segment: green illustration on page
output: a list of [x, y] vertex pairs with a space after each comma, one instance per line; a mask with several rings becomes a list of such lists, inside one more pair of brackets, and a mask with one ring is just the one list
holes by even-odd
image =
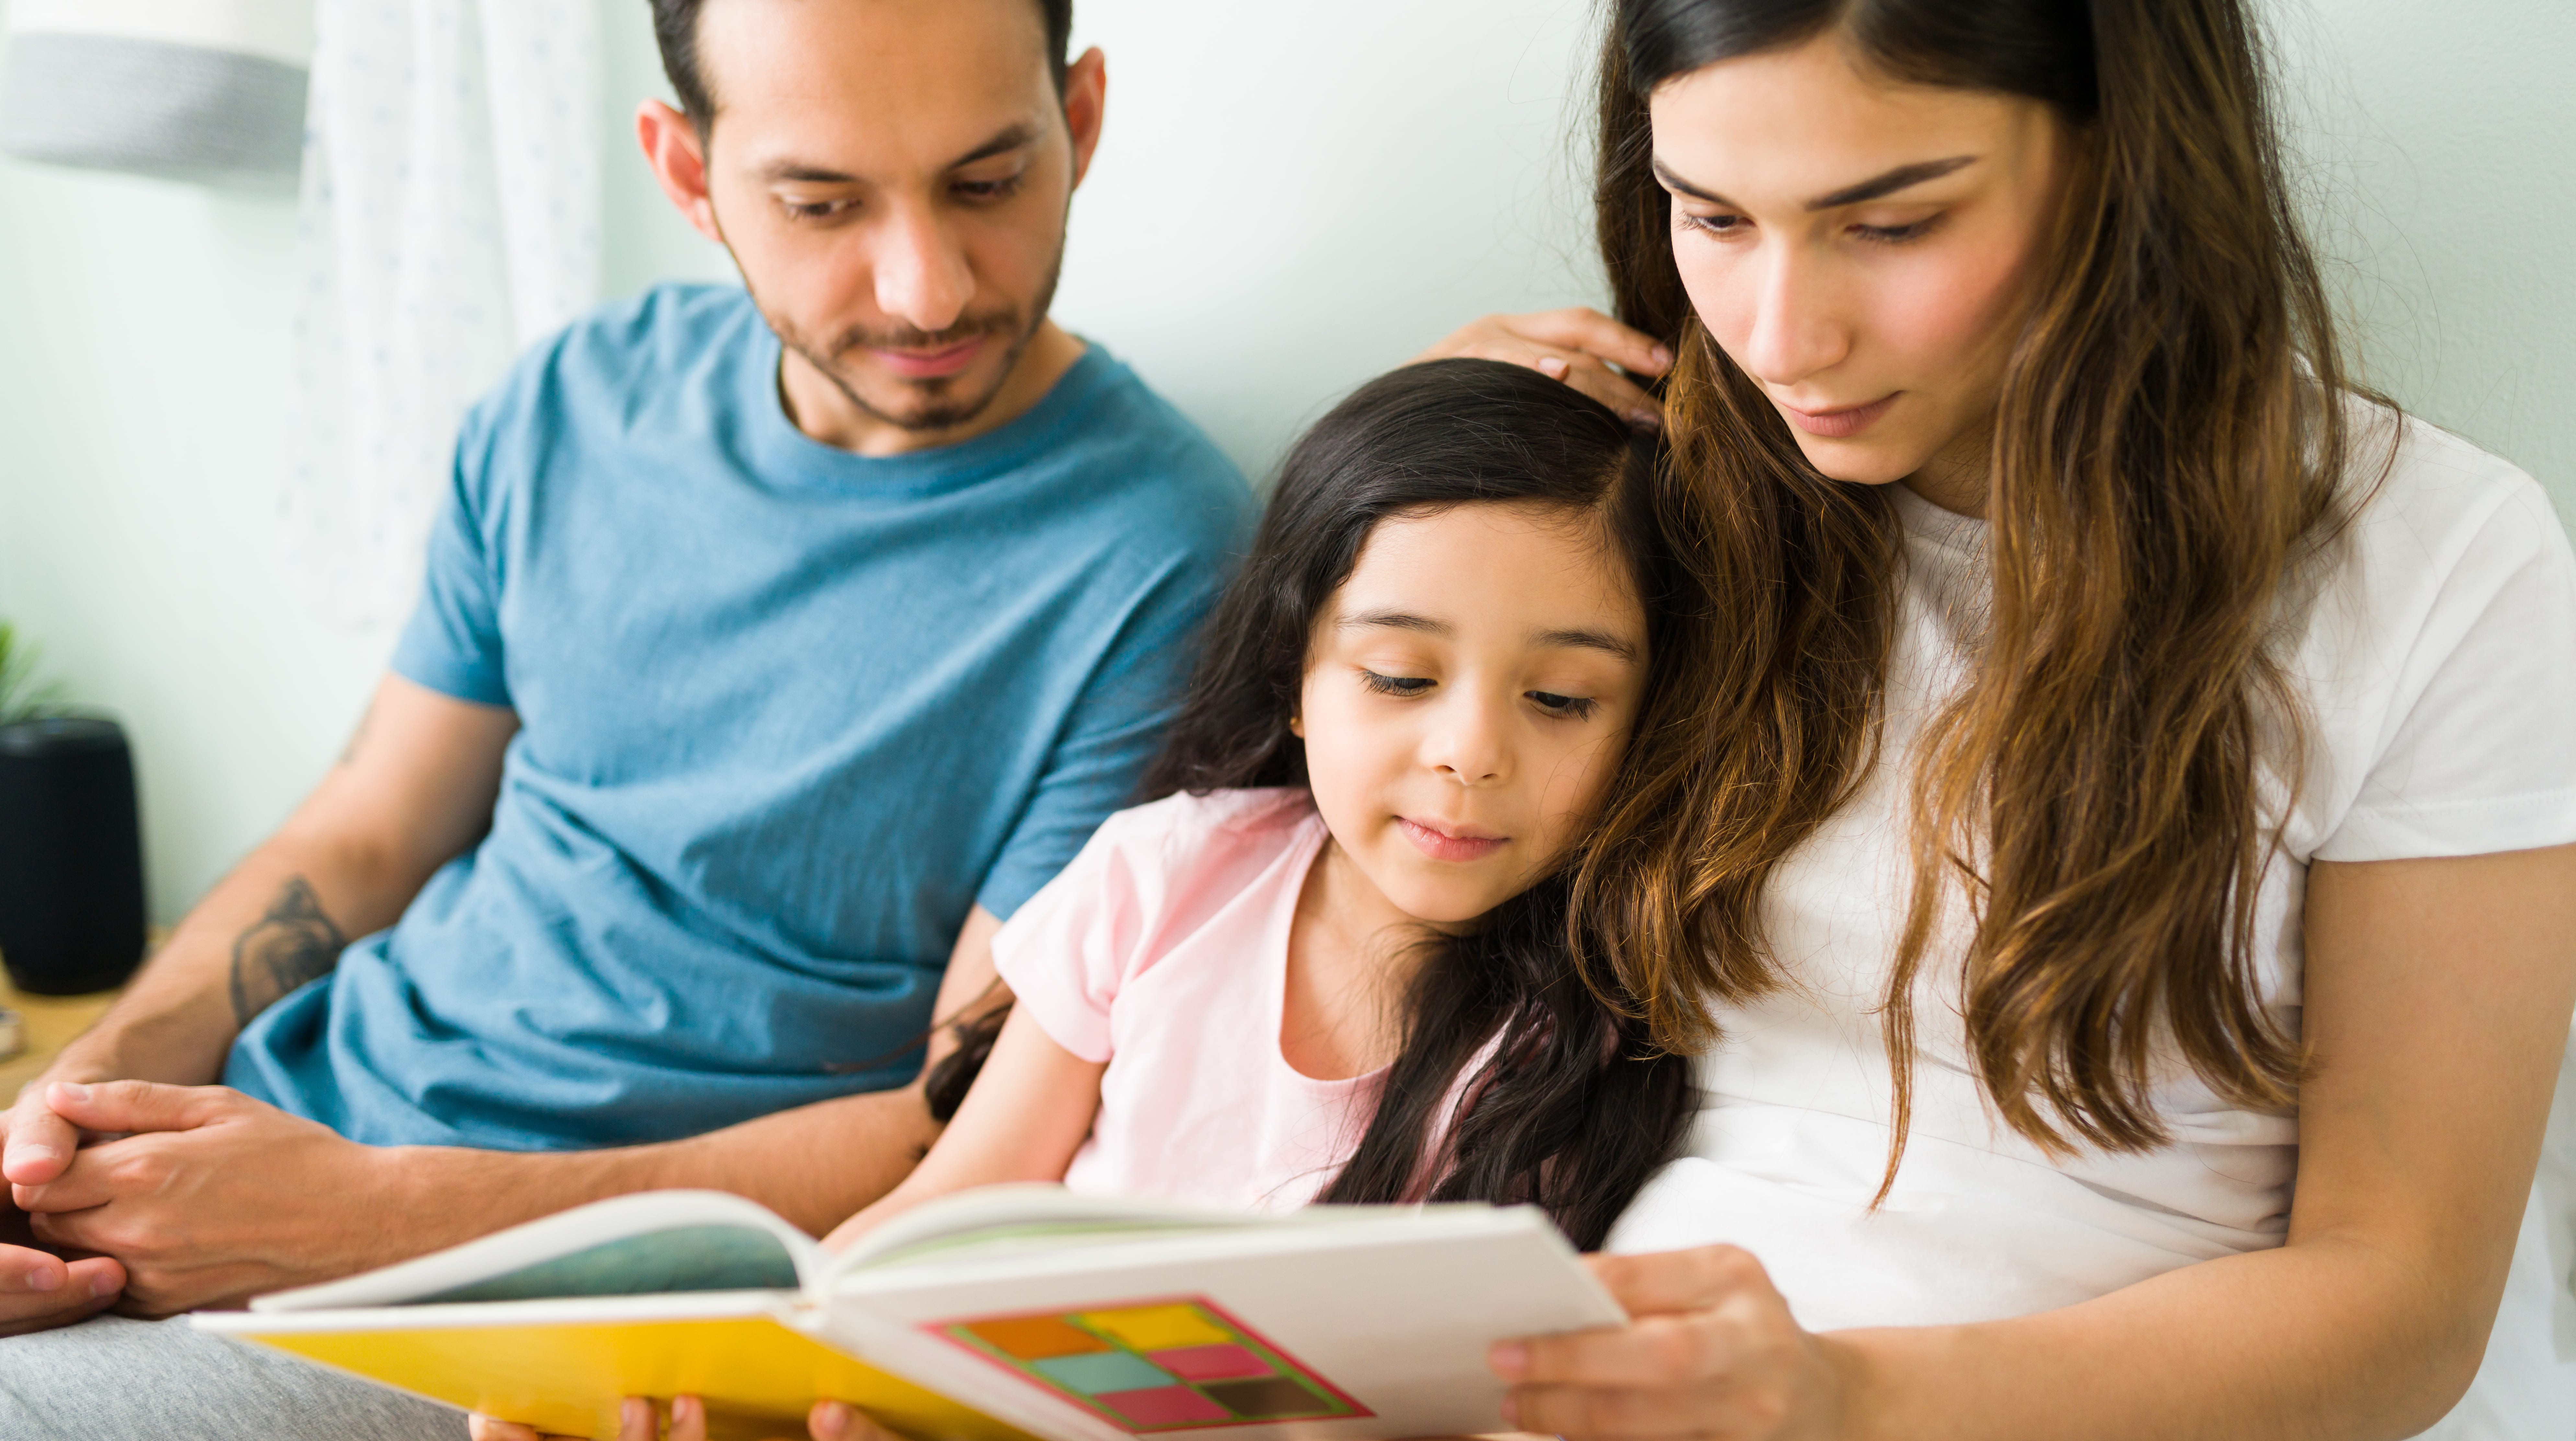
[[1135, 1302], [1077, 1311], [1047, 1311], [933, 1323], [924, 1328], [1014, 1372], [1134, 1434], [1371, 1416], [1372, 1411], [1202, 1297]]

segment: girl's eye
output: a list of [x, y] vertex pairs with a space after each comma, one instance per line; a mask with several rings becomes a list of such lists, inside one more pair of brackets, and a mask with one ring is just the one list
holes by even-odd
[[1558, 717], [1578, 720], [1588, 718], [1597, 708], [1598, 702], [1592, 699], [1566, 696], [1546, 692], [1532, 691], [1524, 694], [1544, 711]]
[[1724, 214], [1704, 216], [1691, 214], [1687, 212], [1678, 212], [1684, 227], [1715, 236], [1724, 236], [1736, 233], [1747, 227], [1748, 223], [1743, 217], [1731, 214]]
[[1363, 668], [1360, 672], [1363, 685], [1373, 692], [1396, 696], [1415, 696], [1427, 692], [1434, 683], [1426, 678], [1386, 676]]

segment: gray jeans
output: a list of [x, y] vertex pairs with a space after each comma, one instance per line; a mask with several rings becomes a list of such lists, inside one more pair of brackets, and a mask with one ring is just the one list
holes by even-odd
[[0, 1340], [0, 1437], [12, 1441], [155, 1441], [465, 1441], [463, 1412], [250, 1345], [198, 1332], [183, 1320], [151, 1323], [105, 1315], [70, 1327]]

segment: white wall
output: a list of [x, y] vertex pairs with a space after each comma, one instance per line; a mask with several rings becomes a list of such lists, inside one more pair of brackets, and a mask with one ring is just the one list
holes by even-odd
[[[1058, 313], [1132, 362], [1256, 473], [1321, 404], [1474, 314], [1596, 299], [1582, 222], [1578, 73], [1589, 57], [1589, 6], [1569, 0], [1315, 0], [1292, 7], [1213, 5], [1204, 0], [1080, 0], [1080, 39], [1111, 54], [1110, 132], [1081, 200]], [[283, 562], [272, 531], [283, 464], [291, 205], [0, 162], [0, 610], [42, 638], [76, 693], [125, 717], [141, 754], [155, 911], [168, 920], [284, 814], [337, 749], [392, 639], [318, 614]], [[2576, 226], [2576, 193], [2557, 168], [2576, 153], [2576, 7], [2565, 0], [2456, 0], [2433, 19], [2417, 0], [2276, 0], [2300, 93], [2294, 111], [2375, 376], [2408, 403], [2541, 473], [2576, 519], [2576, 414], [2557, 399], [2576, 390], [2576, 290], [2558, 260]], [[727, 261], [670, 215], [630, 152], [622, 116], [659, 82], [642, 0], [601, 0], [611, 36], [610, 289], [623, 294], [664, 275], [725, 276]]]

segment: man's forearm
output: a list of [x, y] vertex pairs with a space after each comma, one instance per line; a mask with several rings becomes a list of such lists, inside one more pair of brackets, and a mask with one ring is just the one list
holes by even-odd
[[654, 1145], [571, 1153], [505, 1153], [446, 1148], [405, 1148], [386, 1155], [398, 1194], [386, 1199], [413, 1220], [401, 1229], [403, 1251], [383, 1257], [387, 1263], [596, 1200], [645, 1190], [695, 1188], [729, 1191], [757, 1201], [817, 1236], [901, 1182], [938, 1133], [916, 1086], [837, 1099], [767, 1116], [705, 1135]]
[[350, 936], [379, 928], [398, 915], [420, 882], [344, 847], [287, 833], [265, 844], [206, 896], [97, 1026], [70, 1045], [47, 1074], [50, 1080], [141, 1079], [184, 1084], [210, 1083], [219, 1077], [231, 1042], [253, 1017], [287, 993], [331, 969]]

